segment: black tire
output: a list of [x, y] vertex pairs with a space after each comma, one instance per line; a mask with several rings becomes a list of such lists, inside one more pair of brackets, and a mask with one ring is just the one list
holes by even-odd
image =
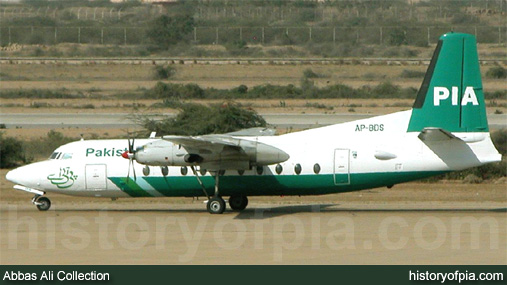
[[247, 207], [248, 203], [248, 199], [246, 196], [240, 195], [232, 195], [229, 199], [229, 204], [231, 208], [232, 209], [236, 211], [240, 211], [244, 210]]
[[220, 197], [211, 197], [207, 203], [207, 209], [210, 214], [222, 214], [225, 210], [226, 205], [224, 200]]
[[51, 202], [48, 198], [44, 197], [41, 197], [36, 200], [37, 203], [41, 203], [35, 206], [41, 211], [45, 211], [49, 210], [51, 206]]

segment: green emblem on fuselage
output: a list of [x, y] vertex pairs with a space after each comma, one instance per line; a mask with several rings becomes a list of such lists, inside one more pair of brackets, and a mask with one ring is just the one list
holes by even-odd
[[69, 168], [71, 167], [62, 167], [64, 168], [60, 168], [60, 170], [58, 174], [51, 174], [47, 176], [47, 178], [52, 184], [57, 186], [59, 188], [63, 189], [71, 187], [74, 183], [78, 176], [74, 174], [74, 172]]

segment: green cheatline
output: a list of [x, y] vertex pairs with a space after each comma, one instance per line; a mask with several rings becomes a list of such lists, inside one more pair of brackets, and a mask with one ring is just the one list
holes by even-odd
[[[398, 172], [350, 174], [350, 185], [334, 185], [335, 178], [333, 174], [282, 175], [220, 176], [220, 195], [229, 196], [233, 194], [240, 194], [248, 196], [273, 195], [319, 195], [360, 190], [391, 185], [424, 178], [444, 173], [444, 171], [424, 171], [420, 172]], [[165, 177], [142, 177], [149, 185], [165, 196], [204, 196], [203, 192], [195, 177], [190, 175], [189, 176]], [[149, 193], [141, 189], [133, 179], [127, 186], [125, 183], [126, 177], [110, 177], [109, 179], [123, 191], [133, 197], [152, 197]], [[205, 176], [201, 178], [209, 195], [214, 194], [215, 177]]]
[[133, 179], [129, 177], [127, 181], [127, 177], [109, 177], [109, 180], [113, 182], [116, 186], [126, 193], [132, 197], [153, 197], [153, 196], [139, 186]]

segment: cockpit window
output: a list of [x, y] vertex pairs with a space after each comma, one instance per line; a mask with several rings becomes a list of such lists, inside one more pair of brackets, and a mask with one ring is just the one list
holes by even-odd
[[60, 153], [58, 152], [53, 152], [50, 157], [49, 159], [56, 159], [57, 157]]
[[73, 154], [71, 153], [64, 153], [61, 159], [71, 159]]
[[71, 159], [73, 155], [72, 153], [53, 152], [49, 158], [50, 159]]

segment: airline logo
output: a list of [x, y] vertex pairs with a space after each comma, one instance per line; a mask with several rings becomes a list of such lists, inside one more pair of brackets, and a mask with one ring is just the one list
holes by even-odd
[[[454, 107], [458, 105], [458, 92], [459, 90], [457, 86], [452, 86], [451, 91], [445, 87], [434, 87], [434, 91], [433, 95], [434, 99], [434, 106], [440, 106], [440, 102], [444, 100], [448, 100], [451, 94], [451, 103]], [[471, 103], [473, 105], [479, 105], [473, 86], [466, 86], [463, 96], [460, 103], [461, 106], [465, 106]]]
[[69, 167], [65, 167], [60, 169], [58, 173], [59, 174], [51, 174], [47, 176], [47, 178], [52, 184], [57, 186], [59, 188], [63, 189], [71, 187], [74, 183], [78, 177], [78, 175], [75, 175], [73, 171]]

